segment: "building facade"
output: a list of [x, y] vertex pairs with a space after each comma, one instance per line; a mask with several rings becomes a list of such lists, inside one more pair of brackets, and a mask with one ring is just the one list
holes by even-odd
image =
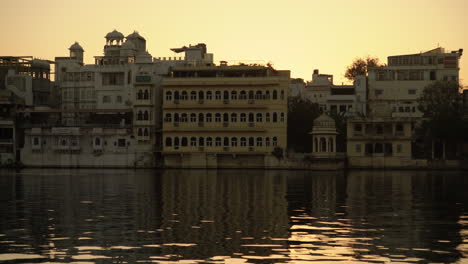
[[[105, 35], [104, 56], [94, 56], [94, 64], [84, 64], [84, 48], [76, 41], [69, 49], [69, 57], [55, 57], [56, 73], [56, 85], [59, 91], [60, 105], [59, 109], [26, 111], [30, 115], [46, 115], [58, 112], [58, 119], [54, 119], [53, 124], [45, 119], [45, 124], [26, 124], [25, 128], [27, 133], [24, 150], [26, 152], [34, 147], [34, 140], [31, 136], [38, 126], [44, 128], [40, 133], [49, 138], [47, 142], [60, 142], [60, 135], [52, 132], [66, 130], [65, 128], [76, 129], [80, 130], [79, 151], [67, 152], [67, 155], [75, 155], [70, 159], [70, 165], [66, 163], [67, 159], [55, 165], [60, 166], [103, 166], [110, 166], [119, 160], [126, 159], [125, 166], [134, 167], [157, 167], [157, 157], [161, 150], [161, 130], [162, 126], [161, 113], [162, 96], [161, 84], [162, 76], [167, 75], [170, 67], [197, 62], [197, 51], [200, 58], [203, 49], [206, 56], [205, 61], [210, 59], [206, 52], [206, 46], [201, 44], [187, 48], [186, 57], [162, 58], [154, 58], [146, 51], [146, 40], [137, 31], [126, 36], [115, 30]], [[96, 158], [102, 161], [97, 163], [87, 162], [89, 154], [95, 150], [89, 147], [87, 142], [93, 142], [92, 131], [104, 130], [103, 135], [109, 139], [102, 138], [104, 142], [111, 142]], [[57, 149], [44, 147], [40, 152], [33, 152], [23, 156], [23, 163], [34, 166], [39, 166], [36, 161], [50, 152], [51, 156], [57, 154]], [[125, 148], [129, 150], [122, 151], [120, 142], [124, 139], [128, 144]], [[46, 162], [43, 166], [53, 166]], [[112, 149], [115, 145], [117, 153]]]
[[325, 74], [320, 74], [318, 70], [314, 70], [312, 77], [312, 81], [308, 82], [304, 89], [303, 97], [314, 103], [318, 104], [321, 111], [329, 113], [336, 113], [351, 116], [359, 115], [360, 116], [366, 115], [367, 107], [366, 108], [367, 94], [367, 82], [365, 76], [357, 76], [356, 79], [352, 85], [333, 85], [333, 75]]
[[412, 159], [412, 139], [413, 123], [410, 118], [389, 119], [379, 118], [354, 118], [347, 121], [347, 150], [348, 166], [352, 168], [403, 168], [420, 167], [425, 165], [424, 161]]
[[422, 92], [427, 85], [435, 81], [459, 81], [459, 60], [462, 55], [463, 50], [448, 52], [441, 48], [437, 48], [423, 53], [388, 57], [388, 65], [379, 67], [369, 68], [368, 81], [369, 86], [368, 101], [370, 111], [369, 116], [386, 118], [393, 117], [406, 117], [419, 118], [423, 115], [418, 109], [417, 99], [421, 96]]
[[163, 81], [164, 100], [163, 105], [163, 136], [164, 146], [163, 151], [165, 165], [169, 167], [239, 167], [244, 165], [248, 167], [264, 167], [264, 160], [266, 155], [270, 155], [277, 147], [281, 151], [286, 149], [287, 141], [286, 127], [287, 123], [287, 101], [289, 90], [290, 71], [276, 71], [270, 67], [241, 65], [235, 66], [228, 66], [224, 64], [219, 66], [212, 65], [204, 66], [183, 66], [174, 68]]

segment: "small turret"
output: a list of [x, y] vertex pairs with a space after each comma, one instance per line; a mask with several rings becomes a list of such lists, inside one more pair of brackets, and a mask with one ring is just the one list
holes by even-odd
[[76, 42], [72, 45], [71, 45], [69, 49], [70, 53], [70, 58], [74, 58], [77, 61], [83, 64], [84, 50], [78, 42]]

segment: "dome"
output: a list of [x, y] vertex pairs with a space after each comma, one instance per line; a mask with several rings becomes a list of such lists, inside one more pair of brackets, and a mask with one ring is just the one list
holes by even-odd
[[127, 40], [127, 41], [123, 43], [122, 48], [123, 49], [127, 49], [132, 50], [136, 49], [135, 45], [130, 41]]
[[77, 50], [84, 51], [80, 44], [77, 42], [74, 43], [74, 44], [70, 46], [69, 50]]
[[119, 32], [114, 29], [113, 31], [108, 33], [105, 38], [110, 39], [123, 39], [124, 37], [124, 35], [123, 34]]
[[313, 121], [313, 128], [311, 133], [309, 134], [336, 134], [336, 127], [335, 120], [330, 117], [324, 113], [321, 115]]
[[136, 31], [134, 31], [134, 32], [126, 37], [128, 39], [139, 39], [146, 40]]

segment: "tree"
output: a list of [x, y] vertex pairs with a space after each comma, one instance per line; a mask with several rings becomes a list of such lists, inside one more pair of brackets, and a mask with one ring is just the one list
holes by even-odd
[[357, 58], [353, 61], [351, 65], [347, 67], [344, 77], [351, 81], [353, 81], [357, 76], [362, 75], [367, 76], [368, 70], [368, 69], [372, 67], [376, 67], [380, 66], [379, 59], [375, 57], [373, 57], [367, 56], [369, 57], [361, 58]]
[[309, 132], [311, 132], [313, 124], [313, 120], [319, 116], [320, 114], [319, 106], [311, 101], [302, 99], [299, 95], [295, 97], [290, 97], [288, 103], [288, 123], [287, 128], [288, 148], [289, 148], [297, 152], [311, 152], [312, 148], [312, 138]]
[[430, 147], [426, 148], [425, 154], [434, 158], [437, 151], [444, 160], [446, 157], [448, 147], [453, 150], [448, 153], [455, 156], [460, 141], [466, 140], [466, 136], [464, 132], [467, 126], [466, 121], [463, 120], [463, 107], [460, 92], [460, 87], [458, 82], [448, 81], [436, 81], [425, 87], [418, 101], [418, 108], [424, 115], [424, 119], [419, 125], [416, 130], [416, 140]]

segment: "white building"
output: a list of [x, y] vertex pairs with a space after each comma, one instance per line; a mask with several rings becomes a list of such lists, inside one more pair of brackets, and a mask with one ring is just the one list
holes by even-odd
[[[206, 44], [201, 44], [172, 50], [176, 52], [185, 52], [185, 57], [172, 57], [154, 58], [146, 51], [146, 40], [138, 32], [134, 32], [126, 37], [121, 33], [115, 30], [105, 35], [104, 56], [95, 56], [95, 64], [84, 64], [84, 49], [77, 42], [69, 47], [70, 56], [56, 58], [56, 83], [61, 99], [61, 109], [28, 111], [31, 116], [52, 115], [59, 113], [60, 117], [55, 119], [45, 118], [42, 123], [31, 124], [30, 129], [26, 130], [25, 146], [22, 155], [22, 162], [26, 165], [40, 166], [38, 159], [42, 157], [53, 157], [62, 150], [61, 136], [53, 131], [64, 131], [68, 128], [80, 131], [72, 151], [67, 150], [66, 154], [74, 158], [64, 159], [54, 165], [52, 161], [44, 162], [42, 166], [68, 166], [79, 167], [102, 166], [113, 166], [120, 162], [126, 166], [145, 167], [155, 167], [157, 153], [161, 150], [161, 111], [162, 97], [161, 86], [162, 76], [169, 72], [170, 67], [189, 64], [212, 64], [213, 55], [206, 53]], [[94, 153], [94, 149], [89, 147], [96, 139], [93, 132], [103, 130], [103, 142], [111, 142], [99, 152], [99, 162], [89, 159], [90, 153]], [[34, 148], [38, 136], [46, 138], [47, 145], [52, 143], [52, 147], [41, 147], [41, 151], [31, 152], [27, 150]], [[125, 140], [125, 152], [119, 144]], [[43, 128], [37, 133], [38, 126]], [[42, 120], [36, 117], [30, 120]]]
[[395, 56], [388, 56], [388, 65], [369, 69], [368, 78], [369, 89], [368, 100], [371, 116], [384, 118], [395, 117], [409, 117], [418, 118], [423, 115], [417, 108], [417, 100], [426, 86], [435, 81], [459, 81], [459, 60], [462, 54], [463, 50], [447, 52], [442, 48], [437, 48], [429, 51], [415, 54]]
[[355, 115], [366, 115], [366, 89], [367, 85], [365, 76], [358, 76], [353, 85], [333, 85], [333, 75], [323, 74], [319, 74], [319, 70], [314, 70], [314, 74], [312, 76], [312, 81], [308, 82], [304, 89], [303, 97], [310, 100], [312, 102], [317, 103], [322, 111], [329, 113], [342, 113], [350, 116]]

